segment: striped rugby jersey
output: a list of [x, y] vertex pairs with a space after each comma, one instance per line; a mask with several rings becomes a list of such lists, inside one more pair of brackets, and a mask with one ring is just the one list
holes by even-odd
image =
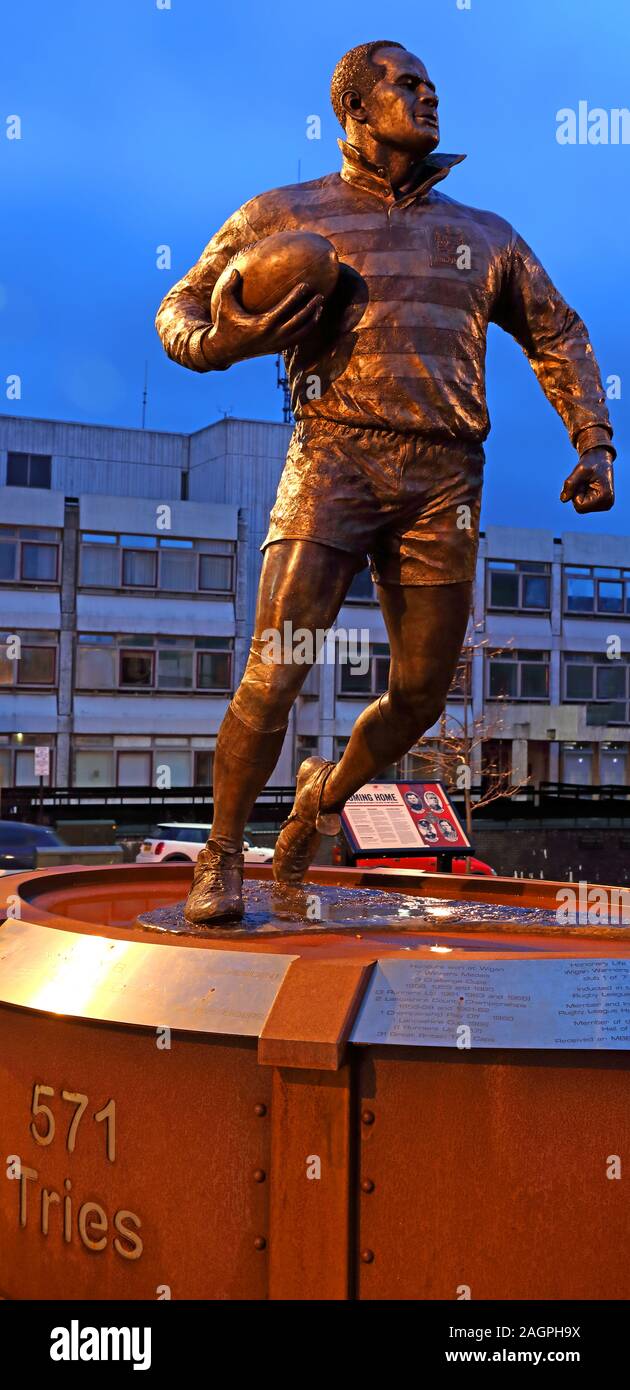
[[434, 187], [465, 157], [433, 154], [422, 163], [413, 187], [396, 198], [385, 169], [374, 165], [341, 139], [342, 171], [312, 181], [263, 193], [246, 203], [217, 232], [194, 267], [165, 296], [155, 322], [168, 355], [181, 364], [199, 372], [209, 370], [200, 346], [211, 325], [210, 302], [213, 286], [229, 260], [244, 247], [280, 230], [312, 230], [330, 239], [344, 265], [338, 288], [327, 304], [314, 336], [285, 355], [296, 419], [322, 417], [361, 427], [377, 427], [480, 442], [490, 428], [484, 391], [487, 325], [493, 321], [511, 334], [523, 348], [548, 399], [560, 415], [578, 451], [610, 442], [612, 432], [598, 368], [584, 323], [562, 298], [532, 251], [502, 217], [455, 202]]

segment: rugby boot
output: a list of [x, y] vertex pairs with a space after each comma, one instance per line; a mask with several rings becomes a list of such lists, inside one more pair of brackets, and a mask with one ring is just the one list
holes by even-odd
[[297, 775], [296, 794], [291, 814], [282, 824], [275, 848], [273, 862], [273, 876], [276, 881], [296, 885], [302, 882], [321, 840], [322, 835], [337, 836], [342, 824], [338, 813], [321, 811], [322, 795], [327, 778], [336, 764], [313, 755], [303, 761]]
[[241, 919], [244, 913], [242, 891], [244, 860], [243, 851], [229, 852], [210, 838], [196, 861], [192, 886], [184, 908], [184, 915], [187, 922], [197, 926], [214, 923], [223, 919]]

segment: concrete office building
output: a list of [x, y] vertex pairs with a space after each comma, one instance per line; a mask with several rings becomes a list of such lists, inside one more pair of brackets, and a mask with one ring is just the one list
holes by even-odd
[[[36, 783], [34, 748], [50, 749], [50, 786], [187, 785], [211, 782], [213, 749], [224, 710], [246, 663], [264, 535], [291, 429], [285, 424], [226, 419], [189, 436], [2, 416], [0, 420], [0, 591], [0, 783], [6, 787]], [[630, 737], [630, 572], [626, 538], [489, 526], [482, 535], [465, 685], [460, 672], [446, 712], [451, 720], [462, 719], [464, 690], [470, 691], [468, 723], [485, 732], [472, 749], [472, 783], [481, 779], [485, 765], [510, 767], [516, 779], [628, 784]], [[306, 752], [338, 757], [361, 708], [387, 685], [388, 639], [366, 570], [359, 575], [337, 621], [336, 629], [367, 631], [370, 655], [360, 675], [347, 661], [317, 663], [294, 709], [274, 783], [286, 786]]]

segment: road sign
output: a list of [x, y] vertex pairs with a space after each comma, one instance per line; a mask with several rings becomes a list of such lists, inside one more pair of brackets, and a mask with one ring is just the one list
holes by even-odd
[[50, 748], [47, 746], [36, 746], [34, 750], [34, 775], [37, 777], [48, 777], [50, 770]]

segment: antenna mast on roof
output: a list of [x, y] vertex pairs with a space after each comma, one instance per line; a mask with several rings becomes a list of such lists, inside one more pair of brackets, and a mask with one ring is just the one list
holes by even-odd
[[142, 400], [141, 429], [145, 430], [147, 398], [148, 378], [148, 362], [146, 359], [145, 361], [144, 382]]
[[281, 356], [279, 353], [276, 359], [277, 381], [278, 388], [282, 389], [283, 395], [283, 421], [291, 424], [292, 418], [290, 389], [287, 376], [284, 370], [284, 364]]

